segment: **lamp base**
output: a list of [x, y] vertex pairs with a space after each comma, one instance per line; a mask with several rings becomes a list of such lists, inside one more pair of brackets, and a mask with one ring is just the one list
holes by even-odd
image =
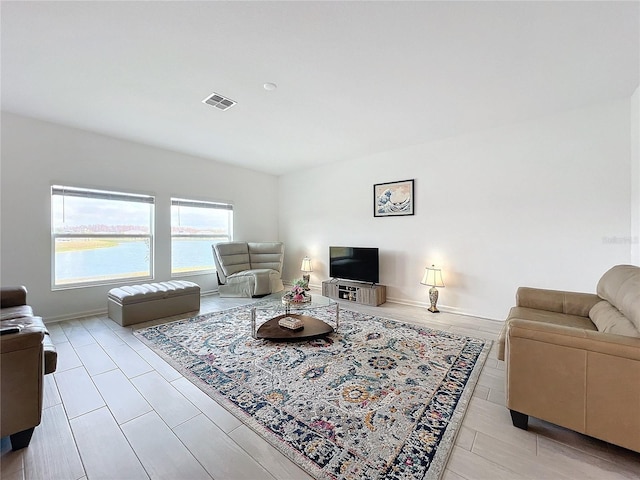
[[431, 287], [429, 291], [429, 297], [431, 305], [427, 310], [433, 313], [439, 313], [439, 311], [436, 306], [438, 298], [439, 293], [436, 287]]
[[304, 274], [302, 277], [303, 280], [305, 285], [304, 284], [304, 289], [305, 291], [309, 291], [310, 290], [309, 286], [310, 276], [309, 274]]

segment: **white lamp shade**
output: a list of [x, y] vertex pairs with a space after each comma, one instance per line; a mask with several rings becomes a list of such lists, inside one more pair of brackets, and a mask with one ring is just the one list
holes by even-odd
[[312, 272], [311, 261], [312, 260], [308, 257], [306, 257], [302, 260], [301, 271], [306, 272]]
[[421, 284], [434, 287], [445, 287], [442, 278], [441, 269], [437, 269], [433, 264], [432, 267], [425, 268], [425, 272]]

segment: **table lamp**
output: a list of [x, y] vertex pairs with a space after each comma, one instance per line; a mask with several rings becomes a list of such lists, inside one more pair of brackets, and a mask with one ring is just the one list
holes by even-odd
[[306, 290], [310, 290], [309, 285], [310, 278], [310, 274], [308, 273], [312, 272], [311, 261], [312, 260], [308, 257], [304, 257], [302, 261], [301, 270], [304, 273], [302, 277], [305, 284], [304, 289]]
[[424, 275], [421, 284], [423, 284], [431, 287], [429, 291], [429, 297], [431, 305], [428, 310], [433, 313], [438, 313], [439, 311], [436, 306], [438, 298], [438, 291], [436, 287], [445, 287], [443, 282], [441, 273], [441, 269], [435, 268], [435, 264], [430, 267], [426, 267]]

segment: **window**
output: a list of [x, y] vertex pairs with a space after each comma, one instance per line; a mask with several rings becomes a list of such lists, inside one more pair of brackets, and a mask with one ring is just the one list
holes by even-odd
[[172, 254], [172, 275], [213, 272], [214, 268], [212, 249], [212, 243], [231, 241], [233, 228], [233, 206], [229, 204], [177, 199], [171, 200]]
[[53, 185], [52, 190], [52, 225], [53, 289], [109, 283], [125, 279], [152, 279], [153, 251], [153, 225], [154, 197], [150, 196]]

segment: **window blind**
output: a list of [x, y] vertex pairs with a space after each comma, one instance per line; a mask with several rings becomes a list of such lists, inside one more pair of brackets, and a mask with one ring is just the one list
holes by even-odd
[[115, 192], [72, 187], [53, 185], [52, 188], [52, 195], [57, 195], [71, 197], [77, 197], [97, 199], [108, 200], [134, 202], [141, 203], [154, 204], [154, 196], [131, 194], [127, 194]]
[[193, 207], [200, 208], [208, 208], [222, 210], [233, 210], [233, 205], [229, 204], [221, 203], [210, 202], [198, 201], [179, 199], [171, 199], [171, 206]]

